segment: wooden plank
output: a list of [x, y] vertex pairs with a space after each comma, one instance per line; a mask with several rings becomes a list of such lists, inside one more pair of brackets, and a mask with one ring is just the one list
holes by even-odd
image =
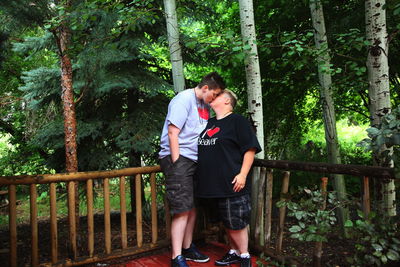
[[363, 199], [362, 197], [363, 205], [363, 211], [365, 216], [367, 217], [370, 212], [371, 208], [370, 199], [369, 179], [369, 177], [365, 176], [363, 178]]
[[58, 260], [58, 242], [57, 221], [57, 211], [56, 190], [56, 184], [51, 182], [50, 187], [50, 225], [51, 245], [51, 261], [54, 265]]
[[10, 242], [10, 267], [16, 267], [17, 265], [17, 222], [16, 201], [16, 186], [14, 185], [10, 185], [8, 190], [9, 192], [9, 220]]
[[127, 247], [127, 227], [126, 208], [126, 202], [125, 183], [125, 177], [121, 177], [120, 180], [119, 186], [120, 196], [120, 209], [121, 237], [121, 243], [122, 249], [128, 248]]
[[265, 167], [262, 167], [260, 171], [259, 185], [258, 190], [257, 200], [256, 217], [256, 224], [254, 234], [255, 232], [255, 240], [257, 244], [264, 245], [264, 238], [265, 240], [264, 233], [264, 203], [265, 191], [266, 169]]
[[75, 172], [54, 174], [29, 175], [11, 176], [0, 176], [0, 184], [6, 185], [17, 184], [44, 184], [54, 182], [84, 181], [90, 179], [113, 178], [125, 176], [133, 176], [137, 174], [149, 174], [155, 172], [160, 172], [161, 170], [160, 165], [154, 166], [139, 167], [131, 168], [127, 168], [118, 170], [106, 171]]
[[104, 223], [105, 243], [105, 253], [110, 255], [111, 251], [111, 233], [110, 212], [110, 200], [109, 195], [110, 197], [109, 184], [109, 179], [105, 178], [103, 182], [104, 200]]
[[152, 230], [152, 244], [154, 244], [157, 242], [158, 236], [157, 214], [157, 204], [156, 199], [157, 201], [156, 190], [156, 173], [152, 173], [150, 177], [151, 193], [151, 210]]
[[[142, 253], [146, 252], [150, 252], [158, 250], [162, 248], [167, 248], [170, 244], [170, 240], [161, 240], [155, 245], [148, 243], [143, 244], [140, 248], [136, 246], [134, 247], [129, 247], [124, 250], [116, 250], [109, 254], [100, 254], [90, 258], [86, 256], [82, 257], [78, 257], [76, 260], [72, 260], [68, 259], [62, 262], [60, 266], [83, 266], [86, 264], [90, 264], [98, 262], [103, 262], [124, 257], [142, 254]], [[54, 266], [50, 263], [41, 263], [41, 266], [45, 267], [49, 267]]]
[[334, 164], [314, 162], [299, 162], [295, 161], [273, 160], [268, 160], [254, 159], [254, 165], [268, 168], [272, 168], [286, 170], [294, 170], [301, 171], [314, 172], [326, 174], [343, 174], [361, 177], [363, 176], [367, 176], [380, 179], [395, 179], [395, 175], [394, 168], [381, 167], [375, 166], [370, 166], [343, 164]]
[[93, 181], [94, 180], [90, 179], [86, 181], [86, 187], [87, 207], [87, 220], [88, 226], [87, 224], [88, 230], [88, 253], [91, 258], [94, 254], [94, 223], [93, 202]]
[[141, 182], [142, 178], [141, 174], [137, 174], [135, 177], [136, 199], [136, 221], [137, 241], [137, 245], [139, 248], [142, 247], [143, 243], [143, 237], [142, 218], [142, 206], [141, 187]]
[[267, 172], [266, 183], [266, 187], [265, 208], [265, 231], [264, 229], [265, 235], [265, 246], [269, 247], [271, 242], [271, 235], [272, 215], [272, 204], [273, 184], [273, 171], [274, 170], [270, 169]]
[[[279, 254], [282, 250], [282, 247], [284, 230], [284, 226], [286, 214], [286, 207], [282, 207], [280, 208], [279, 209], [279, 221], [277, 231], [277, 239], [276, 250]], [[290, 172], [284, 172], [282, 183], [281, 192], [281, 200], [284, 200], [284, 195], [288, 193]]]
[[76, 227], [75, 208], [75, 183], [73, 182], [68, 182], [68, 215], [69, 229], [69, 233], [70, 249], [72, 253], [74, 259], [76, 259], [77, 255], [76, 231]]
[[31, 184], [33, 185], [30, 185], [30, 214], [31, 236], [31, 266], [38, 266], [39, 262], [38, 240], [38, 233], [37, 212], [37, 189], [35, 184]]
[[[322, 249], [322, 242], [315, 242], [315, 246], [313, 254], [313, 267], [321, 267]], [[328, 178], [326, 177], [324, 177], [320, 180], [322, 180], [321, 185], [321, 191], [323, 198], [323, 203], [322, 201], [321, 206], [320, 210], [325, 210], [326, 208], [327, 188]]]

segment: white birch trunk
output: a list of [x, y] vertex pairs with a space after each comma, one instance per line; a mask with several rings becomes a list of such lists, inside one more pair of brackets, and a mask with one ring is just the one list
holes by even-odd
[[[248, 110], [256, 128], [256, 135], [262, 149], [264, 150], [263, 112], [260, 70], [256, 39], [254, 15], [253, 4], [253, 0], [239, 0], [242, 37], [246, 55], [245, 60], [245, 67], [247, 84], [248, 106]], [[252, 206], [257, 207], [257, 191], [259, 182], [260, 168], [253, 168], [252, 191]], [[251, 232], [251, 237], [254, 236], [255, 230], [256, 212], [252, 213], [250, 228]], [[265, 152], [263, 151], [257, 155], [257, 158], [264, 159]], [[246, 49], [247, 45], [251, 48]], [[260, 235], [264, 235], [262, 231]], [[264, 240], [264, 238], [260, 238], [260, 240]]]
[[[320, 0], [310, 0], [310, 6], [312, 22], [313, 22], [315, 43], [318, 55], [318, 72], [320, 85], [321, 105], [322, 103], [324, 125], [325, 129], [325, 136], [328, 158], [329, 163], [337, 164], [341, 164], [341, 159], [337, 134], [335, 113], [334, 102], [332, 96], [332, 82], [330, 66], [330, 59], [324, 17], [322, 4], [321, 4]], [[336, 174], [331, 176], [334, 178], [334, 188], [337, 193], [339, 200], [344, 201], [347, 199], [345, 181], [343, 175]], [[340, 208], [338, 213], [339, 221], [344, 231], [344, 224], [348, 218], [348, 210], [344, 208]]]
[[185, 85], [183, 67], [183, 63], [181, 49], [179, 41], [179, 31], [177, 19], [176, 8], [176, 4], [175, 0], [164, 0], [165, 13], [167, 28], [170, 55], [172, 67], [172, 71], [174, 87], [175, 92], [179, 92], [185, 89]]
[[[367, 61], [369, 90], [370, 110], [371, 122], [372, 126], [377, 126], [381, 123], [382, 117], [386, 114], [391, 112], [389, 77], [388, 54], [388, 37], [386, 25], [386, 17], [385, 0], [365, 0], [366, 27], [366, 37], [370, 44], [368, 51]], [[395, 189], [394, 180], [390, 180], [379, 185], [380, 190], [378, 199], [382, 204], [381, 208], [390, 216], [396, 215], [395, 196]], [[374, 154], [374, 162], [380, 166], [393, 167], [393, 161], [388, 161], [382, 156], [382, 152], [388, 150], [391, 155], [392, 150], [383, 145], [380, 151]]]

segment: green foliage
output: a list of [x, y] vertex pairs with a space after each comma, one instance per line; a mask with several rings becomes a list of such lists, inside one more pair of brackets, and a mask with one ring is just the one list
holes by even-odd
[[[36, 59], [36, 64], [25, 69], [22, 76], [22, 85], [18, 84], [26, 103], [25, 107], [30, 114], [30, 134], [25, 140], [28, 145], [42, 150], [47, 167], [60, 171], [64, 170], [64, 140], [60, 82], [60, 75], [55, 38], [61, 19], [67, 20], [72, 30], [72, 39], [70, 52], [73, 62], [74, 90], [76, 97], [76, 112], [78, 127], [78, 157], [80, 170], [92, 170], [127, 167], [132, 151], [153, 156], [168, 100], [167, 96], [172, 87], [168, 83], [170, 78], [168, 72], [157, 58], [163, 51], [156, 52], [151, 49], [164, 32], [164, 28], [153, 25], [159, 22], [164, 23], [164, 18], [160, 8], [160, 1], [135, 1], [128, 4], [117, 3], [117, 1], [102, 1], [93, 0], [82, 2], [75, 2], [71, 9], [66, 10], [64, 6], [52, 4], [47, 13], [52, 15], [42, 17], [39, 30], [27, 33], [23, 41], [14, 42], [14, 52], [26, 59]], [[9, 9], [4, 9], [12, 16], [17, 16]]]
[[[398, 169], [400, 157], [399, 151], [400, 147], [400, 106], [392, 110], [392, 112], [387, 114], [382, 117], [380, 125], [375, 126], [367, 129], [368, 137], [360, 142], [359, 146], [365, 147], [367, 150], [371, 150], [377, 158], [379, 163], [380, 161], [383, 165], [381, 166], [389, 166], [393, 160], [395, 165], [396, 171], [396, 176], [398, 176]], [[381, 148], [385, 145], [385, 149]], [[390, 149], [393, 149], [393, 154], [392, 152]]]
[[[336, 222], [335, 211], [341, 204], [339, 202], [336, 198], [336, 194], [333, 192], [327, 192], [325, 193], [318, 189], [311, 190], [307, 188], [300, 188], [293, 199], [280, 201], [277, 204], [278, 207], [288, 207], [288, 216], [295, 218], [295, 223], [288, 229], [292, 233], [291, 237], [302, 241], [313, 242], [311, 241], [322, 242], [327, 242], [327, 234], [331, 232]], [[325, 201], [327, 201], [327, 209], [321, 209]]]
[[399, 223], [397, 218], [382, 216], [378, 216], [372, 211], [367, 217], [360, 211], [358, 211], [358, 219], [347, 221], [345, 225], [350, 231], [349, 232], [355, 241], [355, 253], [352, 257], [348, 257], [348, 260], [351, 265], [355, 267], [368, 266], [381, 266], [389, 262], [398, 261], [400, 260], [400, 240]]
[[[164, 113], [168, 100], [172, 95], [169, 56], [162, 0], [132, 1], [97, 0], [75, 1], [69, 10], [61, 4], [42, 0], [32, 5], [26, 0], [1, 2], [1, 30], [4, 34], [6, 49], [0, 52], [10, 65], [5, 76], [0, 75], [1, 88], [11, 88], [5, 92], [14, 98], [23, 98], [24, 104], [19, 103], [0, 110], [3, 118], [9, 118], [13, 112], [13, 127], [23, 134], [13, 140], [22, 146], [28, 145], [39, 153], [49, 167], [62, 172], [64, 164], [62, 121], [57, 51], [55, 39], [61, 19], [65, 19], [72, 30], [70, 52], [73, 62], [78, 128], [79, 170], [91, 170], [126, 166], [133, 152], [145, 154], [146, 159], [154, 158]], [[319, 99], [316, 54], [308, 3], [304, 1], [256, 1], [255, 17], [262, 81], [266, 152], [270, 159], [320, 161], [325, 159], [325, 145], [321, 133], [314, 139], [306, 138], [311, 126], [322, 117]], [[221, 72], [228, 84], [238, 95], [240, 99], [237, 111], [247, 114], [247, 98], [243, 58], [248, 47], [242, 44], [238, 2], [229, 0], [181, 0], [177, 5], [187, 87], [193, 87], [204, 73], [214, 70]], [[364, 124], [368, 119], [366, 84], [365, 53], [368, 45], [364, 38], [363, 2], [357, 1], [335, 1], [323, 2], [332, 65], [327, 69], [333, 76], [337, 118], [350, 118], [351, 124]], [[395, 59], [400, 51], [398, 38], [393, 38], [390, 43], [389, 55], [390, 75], [395, 101], [397, 101], [399, 63]], [[341, 144], [343, 163], [369, 164], [368, 155], [349, 142]], [[400, 22], [398, 3], [387, 2], [388, 34], [394, 34]], [[305, 144], [313, 141], [313, 148], [309, 151]]]

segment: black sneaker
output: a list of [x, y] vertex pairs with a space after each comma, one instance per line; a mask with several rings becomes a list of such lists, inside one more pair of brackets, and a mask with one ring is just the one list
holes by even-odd
[[251, 259], [250, 257], [248, 258], [240, 258], [240, 267], [252, 267]]
[[189, 267], [186, 262], [185, 258], [181, 255], [178, 255], [176, 258], [171, 260], [171, 267]]
[[208, 262], [210, 258], [207, 256], [203, 254], [196, 248], [194, 244], [190, 244], [192, 245], [187, 249], [182, 249], [182, 255], [188, 260], [201, 263]]
[[241, 258], [240, 256], [239, 256], [235, 253], [231, 254], [228, 252], [227, 254], [220, 259], [215, 261], [215, 265], [219, 266], [223, 266], [233, 264], [231, 263], [239, 262]]

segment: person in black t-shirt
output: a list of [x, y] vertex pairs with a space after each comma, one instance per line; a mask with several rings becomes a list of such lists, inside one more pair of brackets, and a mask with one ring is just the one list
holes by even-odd
[[248, 252], [248, 234], [247, 227], [250, 221], [251, 203], [250, 197], [251, 187], [251, 182], [249, 178], [249, 173], [256, 153], [260, 152], [261, 149], [255, 134], [248, 120], [244, 117], [238, 114], [234, 114], [233, 110], [236, 104], [236, 97], [233, 92], [226, 89], [213, 101], [209, 104], [216, 113], [216, 117], [210, 119], [205, 129], [200, 135], [198, 141], [198, 165], [197, 174], [195, 182], [195, 197], [210, 199], [218, 206], [218, 214], [225, 226], [230, 243], [231, 249], [223, 258], [215, 261], [215, 265], [228, 265], [235, 262], [240, 262], [240, 267], [246, 267], [251, 266], [250, 256]]

